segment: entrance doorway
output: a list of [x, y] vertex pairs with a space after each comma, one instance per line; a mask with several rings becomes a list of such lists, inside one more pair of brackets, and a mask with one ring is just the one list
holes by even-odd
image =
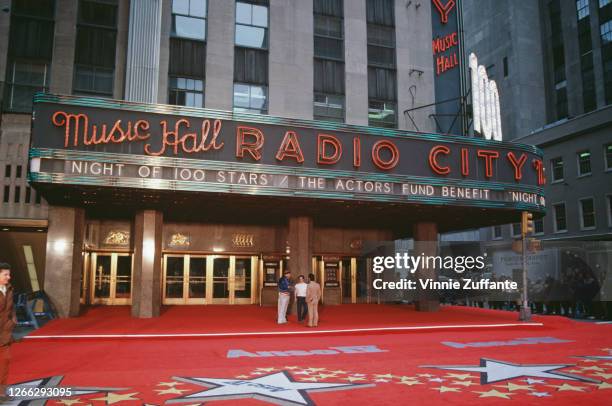
[[90, 304], [125, 305], [131, 304], [132, 280], [132, 256], [128, 253], [92, 253], [89, 262], [91, 265], [90, 278]]
[[258, 262], [258, 256], [233, 256], [178, 254], [164, 254], [163, 304], [248, 304], [255, 303], [256, 297], [255, 290], [256, 286], [255, 279]]
[[342, 303], [368, 303], [368, 284], [367, 261], [366, 259], [353, 257], [349, 258], [343, 257], [340, 262], [340, 271], [342, 283]]

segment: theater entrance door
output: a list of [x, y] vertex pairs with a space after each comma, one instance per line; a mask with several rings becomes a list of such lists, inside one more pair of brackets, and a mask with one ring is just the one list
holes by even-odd
[[214, 255], [168, 254], [164, 256], [163, 279], [163, 304], [247, 304], [256, 303], [256, 286], [255, 279], [259, 260], [257, 256], [226, 256]]
[[368, 298], [368, 288], [367, 259], [352, 257], [351, 258], [343, 257], [340, 262], [340, 271], [342, 283], [342, 303], [369, 303]]
[[128, 253], [92, 253], [90, 257], [91, 270], [90, 277], [90, 303], [95, 304], [118, 305], [126, 305], [131, 304], [132, 282], [132, 256]]

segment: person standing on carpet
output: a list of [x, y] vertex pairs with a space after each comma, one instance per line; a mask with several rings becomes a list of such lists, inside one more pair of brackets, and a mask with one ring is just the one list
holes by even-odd
[[305, 283], [305, 279], [303, 275], [298, 276], [298, 282], [295, 286], [295, 298], [297, 302], [297, 310], [298, 322], [301, 322], [305, 320], [307, 312], [306, 296], [307, 286], [309, 286]]
[[9, 366], [10, 356], [9, 348], [12, 341], [12, 333], [16, 324], [16, 320], [13, 303], [13, 292], [12, 287], [9, 283], [11, 278], [10, 271], [10, 265], [5, 263], [0, 263], [0, 400], [8, 400], [6, 392]]
[[306, 300], [308, 307], [308, 327], [318, 327], [318, 304], [321, 297], [321, 288], [319, 284], [315, 281], [315, 276], [311, 273], [309, 276], [309, 282], [307, 285]]
[[279, 279], [278, 284], [279, 295], [278, 298], [278, 324], [283, 324], [287, 323], [287, 312], [290, 299], [291, 288], [290, 283], [290, 279], [291, 273], [288, 269], [284, 272], [284, 276]]

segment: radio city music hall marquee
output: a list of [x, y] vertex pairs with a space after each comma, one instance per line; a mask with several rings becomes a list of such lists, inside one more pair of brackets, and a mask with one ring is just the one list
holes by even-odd
[[543, 186], [545, 182], [541, 151], [532, 146], [473, 138], [409, 132], [253, 115], [241, 115], [212, 110], [129, 103], [117, 101], [44, 94], [35, 97], [30, 158], [30, 180], [35, 183], [105, 186], [119, 188], [154, 189], [342, 199], [435, 204], [474, 205], [484, 207], [544, 210]]

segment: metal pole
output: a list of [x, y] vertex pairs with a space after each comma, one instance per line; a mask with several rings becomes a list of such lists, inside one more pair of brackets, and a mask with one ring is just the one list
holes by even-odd
[[522, 276], [523, 282], [522, 291], [522, 305], [520, 311], [519, 320], [524, 321], [531, 321], [531, 312], [528, 303], [528, 297], [527, 274], [527, 238], [525, 234], [526, 233], [522, 233]]

